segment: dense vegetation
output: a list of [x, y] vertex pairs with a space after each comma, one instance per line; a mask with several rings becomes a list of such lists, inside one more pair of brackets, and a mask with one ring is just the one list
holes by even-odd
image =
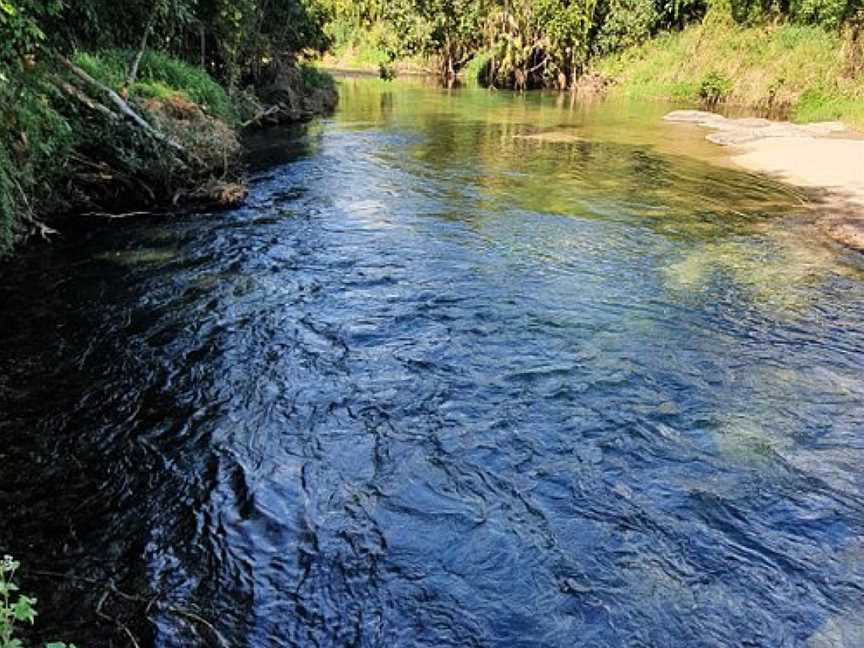
[[857, 127], [864, 127], [864, 75], [862, 71], [861, 45], [852, 27], [840, 30], [791, 23], [739, 25], [729, 20], [707, 20], [689, 26], [679, 32], [664, 33], [641, 45], [594, 60], [591, 67], [598, 76], [616, 81], [608, 92], [638, 99], [671, 99], [689, 103], [702, 101], [710, 105], [721, 100], [733, 105], [760, 109], [775, 117], [787, 117], [799, 122], [840, 120]]
[[[636, 46], [661, 33], [679, 31], [708, 17], [715, 22], [728, 22], [746, 27], [780, 24], [811, 26], [830, 32], [849, 25], [857, 32], [862, 16], [860, 0], [395, 0], [388, 2], [379, 0], [321, 0], [331, 18], [326, 28], [336, 50], [354, 50], [362, 60], [386, 66], [396, 60], [413, 57], [435, 58], [446, 78], [465, 68], [488, 84], [519, 88], [540, 87], [571, 87], [577, 84], [591, 61]], [[708, 78], [706, 93], [724, 92], [724, 80], [718, 77], [713, 88]]]

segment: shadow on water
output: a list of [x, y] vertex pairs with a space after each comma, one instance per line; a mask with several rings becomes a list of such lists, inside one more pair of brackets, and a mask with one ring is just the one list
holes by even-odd
[[339, 113], [302, 131], [269, 131], [255, 144], [259, 162], [250, 202], [237, 211], [108, 223], [71, 232], [52, 248], [29, 250], [3, 268], [0, 280], [0, 547], [25, 561], [24, 585], [39, 594], [41, 615], [33, 638], [72, 638], [80, 645], [126, 645], [125, 626], [143, 646], [741, 646], [854, 646], [860, 644], [864, 573], [864, 376], [864, 279], [860, 262], [812, 241], [798, 194], [779, 184], [698, 161], [712, 154], [698, 135], [671, 131], [658, 120], [666, 107], [624, 104], [564, 105], [553, 95], [439, 89], [416, 83], [345, 78]]

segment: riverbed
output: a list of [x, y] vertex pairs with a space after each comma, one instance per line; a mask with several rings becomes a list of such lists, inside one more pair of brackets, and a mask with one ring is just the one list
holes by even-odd
[[82, 223], [51, 246], [34, 246], [0, 267], [0, 550], [23, 560], [22, 586], [40, 597], [36, 638], [74, 640], [81, 645], [125, 645], [128, 629], [142, 646], [595, 647], [858, 646], [864, 643], [864, 273], [861, 257], [810, 236], [803, 193], [769, 179], [716, 165], [717, 147], [660, 119], [673, 107], [657, 104], [578, 104], [553, 93], [524, 95], [345, 76], [340, 79], [340, 109], [303, 130], [270, 131], [258, 144], [249, 203], [234, 211]]

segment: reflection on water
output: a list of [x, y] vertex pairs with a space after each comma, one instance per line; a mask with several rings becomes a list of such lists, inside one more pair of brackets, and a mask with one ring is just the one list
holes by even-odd
[[126, 624], [144, 646], [218, 645], [214, 630], [233, 646], [857, 646], [864, 581], [861, 541], [864, 524], [864, 285], [860, 261], [811, 241], [799, 194], [772, 182], [706, 163], [716, 152], [700, 135], [662, 124], [666, 106], [619, 104], [571, 105], [554, 95], [439, 89], [417, 83], [345, 78], [340, 113], [301, 132], [267, 133], [249, 205], [231, 212], [106, 223], [8, 263], [0, 280], [0, 455], [0, 545], [36, 570], [68, 574], [64, 579], [28, 572], [24, 583], [41, 595], [40, 636], [76, 639], [79, 645], [124, 645], [124, 631], [95, 613], [109, 581], [153, 605], [109, 595], [100, 610]]

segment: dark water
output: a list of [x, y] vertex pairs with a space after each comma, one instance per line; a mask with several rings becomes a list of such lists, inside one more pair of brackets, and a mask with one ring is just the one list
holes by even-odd
[[280, 164], [257, 171], [249, 205], [237, 211], [107, 223], [70, 232], [51, 249], [33, 249], [3, 267], [0, 298], [0, 549], [24, 560], [23, 583], [40, 596], [39, 638], [75, 639], [81, 646], [131, 645], [121, 623], [145, 646], [669, 646], [864, 647], [864, 278], [859, 261], [813, 241], [793, 193], [769, 182], [696, 160], [710, 153], [698, 133], [659, 124], [663, 106], [570, 107], [552, 97], [444, 91], [415, 84], [345, 79], [340, 113], [303, 134], [269, 133], [259, 158]]

